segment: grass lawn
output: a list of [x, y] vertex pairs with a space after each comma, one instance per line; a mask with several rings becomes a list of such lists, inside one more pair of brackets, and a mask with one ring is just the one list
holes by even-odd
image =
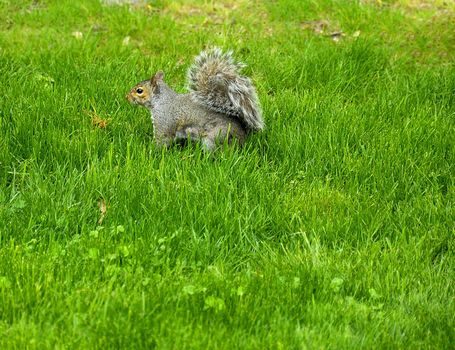
[[[150, 1], [146, 4], [108, 6], [97, 0], [0, 0], [0, 313], [0, 349], [105, 349], [109, 348], [206, 349], [333, 349], [372, 348], [447, 349], [455, 345], [455, 5], [450, 1], [335, 0], [241, 1]], [[149, 111], [128, 104], [124, 95], [136, 83], [163, 69], [170, 86], [185, 92], [185, 73], [194, 56], [206, 47], [216, 46], [235, 51], [235, 56], [249, 65], [245, 70], [257, 86], [267, 126], [266, 132], [251, 135], [243, 148], [230, 147], [209, 155], [198, 147], [163, 150], [154, 147]]]

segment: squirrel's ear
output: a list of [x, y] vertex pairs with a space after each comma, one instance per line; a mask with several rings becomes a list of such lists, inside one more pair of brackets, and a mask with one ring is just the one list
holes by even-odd
[[162, 71], [158, 71], [150, 80], [152, 86], [152, 90], [154, 94], [158, 94], [159, 92], [159, 87], [157, 83], [159, 81], [163, 81], [164, 74]]
[[159, 71], [155, 74], [154, 79], [156, 80], [160, 80], [162, 81], [164, 77], [164, 75], [163, 71]]

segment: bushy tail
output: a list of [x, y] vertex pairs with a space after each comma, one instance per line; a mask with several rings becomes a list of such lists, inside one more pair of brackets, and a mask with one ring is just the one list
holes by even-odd
[[248, 129], [259, 131], [264, 128], [264, 124], [258, 99], [255, 88], [249, 78], [240, 74], [240, 70], [245, 66], [243, 63], [235, 61], [232, 55], [232, 50], [224, 53], [218, 48], [214, 48], [200, 53], [195, 59], [193, 64], [188, 71], [188, 87], [194, 100], [212, 110], [225, 114], [239, 118], [245, 125]]

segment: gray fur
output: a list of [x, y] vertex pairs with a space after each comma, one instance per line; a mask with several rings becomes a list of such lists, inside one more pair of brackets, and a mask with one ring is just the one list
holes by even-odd
[[151, 102], [151, 108], [152, 120], [154, 127], [154, 134], [157, 144], [162, 145], [167, 145], [173, 142], [190, 138], [195, 141], [201, 141], [204, 147], [209, 150], [213, 149], [217, 144], [221, 143], [225, 140], [229, 141], [232, 137], [236, 138], [239, 144], [243, 144], [246, 134], [241, 124], [236, 119], [226, 115], [209, 110], [203, 106], [195, 103], [189, 94], [178, 94], [168, 87], [164, 81], [158, 81], [156, 93], [152, 95]]
[[252, 130], [258, 131], [264, 128], [261, 112], [255, 89], [249, 78], [239, 74], [240, 69], [244, 67], [242, 63], [234, 61], [231, 51], [224, 53], [218, 48], [204, 52], [197, 56], [193, 65], [188, 71], [188, 81], [190, 92], [186, 94], [179, 94], [173, 91], [164, 81], [164, 72], [158, 72], [149, 80], [142, 81], [132, 88], [126, 97], [131, 103], [141, 105], [148, 109], [151, 113], [155, 140], [158, 145], [168, 145], [174, 142], [189, 139], [200, 142], [206, 149], [211, 150], [224, 141], [236, 140], [239, 144], [243, 144], [247, 133]]
[[214, 49], [202, 52], [196, 57], [194, 62], [188, 71], [188, 87], [190, 91], [191, 98], [196, 102], [203, 105], [211, 110], [240, 119], [247, 129], [252, 130], [259, 131], [264, 129], [264, 123], [256, 91], [249, 78], [240, 74], [240, 70], [245, 66], [243, 63], [235, 61], [232, 55], [232, 50], [224, 53], [218, 47]]

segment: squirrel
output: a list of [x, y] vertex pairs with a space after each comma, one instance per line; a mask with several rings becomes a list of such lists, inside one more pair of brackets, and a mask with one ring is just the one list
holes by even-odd
[[229, 142], [235, 140], [242, 146], [247, 135], [252, 131], [261, 131], [265, 127], [255, 87], [249, 78], [240, 74], [240, 70], [246, 65], [234, 60], [232, 51], [224, 52], [219, 47], [202, 52], [196, 57], [192, 66], [188, 69], [187, 76], [188, 93], [180, 94], [172, 90], [164, 81], [164, 72], [158, 71], [154, 76], [135, 85], [126, 96], [130, 103], [140, 105], [150, 110], [156, 144], [160, 146], [167, 146], [176, 143], [184, 142], [189, 139], [200, 142], [205, 149], [212, 150], [219, 144], [225, 141]]

